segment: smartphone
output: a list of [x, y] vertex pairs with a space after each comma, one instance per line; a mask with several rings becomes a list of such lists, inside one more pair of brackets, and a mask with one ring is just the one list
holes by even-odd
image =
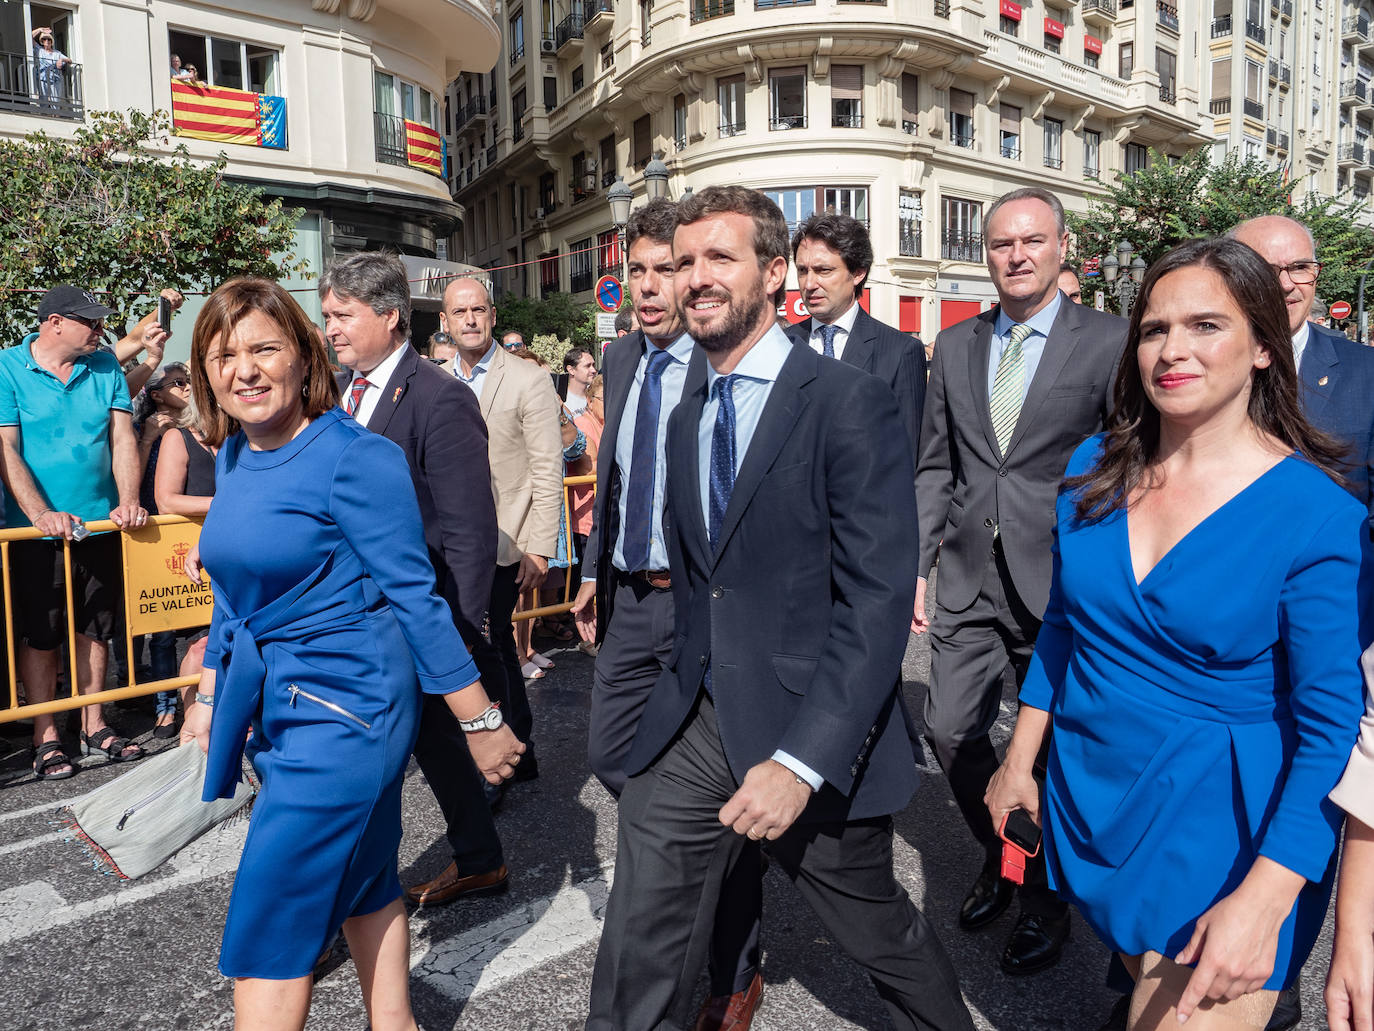
[[1041, 845], [1042, 830], [1024, 809], [1016, 808], [1007, 813], [998, 832], [999, 837], [1005, 842], [1019, 850], [1029, 857], [1038, 855]]
[[158, 302], [158, 308], [157, 321], [160, 326], [170, 334], [170, 329], [173, 313], [173, 309], [170, 300], [164, 297], [159, 297]]

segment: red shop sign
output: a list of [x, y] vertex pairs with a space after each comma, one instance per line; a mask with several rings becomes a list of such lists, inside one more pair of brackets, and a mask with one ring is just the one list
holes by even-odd
[[1065, 26], [1061, 23], [1047, 16], [1044, 20], [1044, 34], [1049, 37], [1063, 39], [1065, 34]]
[[1018, 21], [1022, 18], [1022, 9], [1020, 5], [1012, 0], [1000, 0], [1000, 14], [1010, 19]]
[[1101, 40], [1086, 34], [1084, 40], [1084, 48], [1086, 52], [1102, 55], [1103, 50], [1103, 44]]

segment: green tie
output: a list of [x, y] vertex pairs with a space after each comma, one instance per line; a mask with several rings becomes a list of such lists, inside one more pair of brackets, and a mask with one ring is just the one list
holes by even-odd
[[1004, 456], [1013, 433], [1020, 413], [1025, 379], [1025, 367], [1022, 344], [1032, 331], [1028, 324], [1017, 324], [1012, 326], [1009, 335], [1009, 342], [1002, 354], [996, 372], [990, 400], [990, 413], [1000, 453]]

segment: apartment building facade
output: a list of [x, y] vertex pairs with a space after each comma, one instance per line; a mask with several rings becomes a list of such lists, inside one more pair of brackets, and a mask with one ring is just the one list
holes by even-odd
[[[184, 143], [193, 157], [229, 156], [227, 173], [307, 211], [297, 228], [297, 251], [317, 272], [336, 253], [384, 246], [402, 253], [413, 273], [417, 305], [437, 312], [442, 276], [453, 269], [438, 259], [464, 215], [444, 179], [442, 141], [443, 88], [470, 68], [489, 68], [499, 51], [500, 33], [490, 11], [478, 0], [153, 0], [135, 5], [115, 0], [75, 0], [69, 3], [11, 0], [0, 5], [0, 135], [17, 138], [37, 129], [52, 135], [70, 134], [93, 110], [157, 109], [172, 112], [176, 144]], [[50, 27], [56, 48], [72, 63], [53, 70], [32, 34]], [[197, 82], [173, 81], [171, 56], [196, 69]], [[319, 304], [309, 290], [297, 295], [317, 318]], [[196, 304], [177, 318], [186, 326]]]
[[[868, 303], [876, 317], [926, 336], [987, 306], [992, 296], [983, 263], [982, 213], [994, 197], [1017, 186], [1046, 185], [1079, 211], [1115, 172], [1141, 166], [1149, 148], [1176, 154], [1211, 141], [1204, 68], [1192, 56], [1207, 46], [1195, 0], [1176, 7], [1159, 0], [931, 0], [592, 0], [508, 0], [501, 16], [503, 56], [489, 73], [467, 73], [451, 87], [453, 194], [469, 213], [454, 246], [468, 262], [491, 269], [498, 291], [524, 295], [564, 291], [586, 298], [599, 275], [619, 272], [621, 259], [605, 193], [619, 176], [643, 200], [645, 169], [657, 154], [667, 167], [669, 196], [710, 184], [739, 183], [769, 192], [794, 225], [816, 210], [837, 210], [868, 222], [877, 256]], [[801, 317], [794, 290], [788, 315]]]

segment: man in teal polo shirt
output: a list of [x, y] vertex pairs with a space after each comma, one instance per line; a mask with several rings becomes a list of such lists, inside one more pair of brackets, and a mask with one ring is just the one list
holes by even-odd
[[[108, 518], [124, 529], [144, 525], [148, 513], [137, 503], [141, 470], [126, 381], [116, 357], [99, 349], [104, 318], [116, 313], [76, 286], [56, 285], [40, 301], [38, 338], [0, 353], [0, 445], [7, 526], [37, 528], [48, 540], [16, 542], [11, 549], [11, 583], [19, 650], [19, 671], [30, 704], [51, 700], [55, 693], [60, 645], [66, 636], [66, 597], [62, 540], [71, 540], [71, 578], [78, 690], [84, 695], [104, 688], [109, 642], [122, 634], [122, 583], [119, 538], [113, 534], [86, 535], [85, 522]], [[82, 708], [82, 752], [101, 752], [115, 762], [139, 758], [143, 751], [106, 725], [101, 704]], [[61, 743], [53, 716], [35, 716], [33, 770], [39, 779], [62, 779], [76, 772]]]

